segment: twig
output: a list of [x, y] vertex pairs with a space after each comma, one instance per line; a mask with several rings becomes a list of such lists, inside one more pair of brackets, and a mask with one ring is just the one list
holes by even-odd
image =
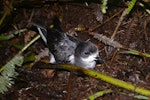
[[115, 35], [116, 35], [120, 25], [121, 25], [122, 22], [126, 14], [127, 9], [125, 9], [122, 14], [116, 27], [111, 37], [111, 39], [114, 39]]
[[149, 9], [145, 7], [143, 3], [139, 3], [140, 6], [144, 8], [146, 12], [150, 15], [150, 10]]
[[22, 53], [31, 45], [37, 40], [40, 38], [40, 35], [37, 36], [26, 45], [25, 44], [24, 48], [21, 49], [18, 54], [20, 55]]
[[148, 40], [147, 31], [146, 29], [147, 25], [147, 21], [150, 21], [150, 17], [147, 17], [149, 18], [145, 20], [144, 23], [144, 31], [145, 39]]
[[10, 10], [13, 10], [9, 8], [12, 8], [12, 3], [13, 5], [14, 0], [11, 0], [11, 1], [8, 6], [9, 7], [5, 8], [5, 11], [3, 15], [0, 20], [0, 27], [6, 17], [10, 12]]
[[124, 9], [121, 9], [121, 10], [109, 18], [101, 24], [95, 26], [88, 29], [90, 30], [87, 31], [91, 32], [95, 30], [103, 25], [108, 22], [116, 16], [120, 14]]
[[32, 18], [34, 14], [34, 8], [32, 11], [29, 19], [28, 22], [31, 22]]
[[112, 58], [111, 59], [110, 64], [111, 66], [115, 58], [119, 48], [117, 48], [113, 54]]
[[27, 23], [26, 27], [29, 27], [29, 23], [30, 25], [29, 21], [30, 23], [34, 14], [34, 11], [36, 10], [33, 9], [30, 16], [28, 20], [28, 25]]
[[68, 87], [67, 92], [68, 92], [66, 100], [70, 100], [71, 92], [72, 81], [73, 73], [72, 72], [68, 73], [70, 74], [69, 77], [68, 83]]

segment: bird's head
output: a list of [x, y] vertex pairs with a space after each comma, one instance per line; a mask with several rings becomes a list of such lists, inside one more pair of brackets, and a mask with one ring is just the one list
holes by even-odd
[[94, 68], [96, 64], [101, 64], [102, 62], [102, 60], [99, 55], [98, 49], [94, 44], [89, 41], [88, 42], [84, 42], [80, 43], [79, 44], [76, 49], [75, 51], [76, 61], [75, 60], [76, 64], [76, 65], [86, 68]]

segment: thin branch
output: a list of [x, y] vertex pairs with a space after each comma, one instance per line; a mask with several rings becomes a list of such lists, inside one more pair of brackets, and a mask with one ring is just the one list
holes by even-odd
[[37, 40], [40, 38], [40, 35], [37, 36], [26, 45], [25, 45], [23, 49], [22, 47], [22, 51], [21, 49], [18, 54], [21, 54], [22, 53], [31, 45]]
[[126, 14], [127, 9], [125, 9], [122, 13], [121, 17], [120, 17], [117, 25], [111, 37], [111, 39], [114, 39], [115, 35], [116, 35], [120, 25], [121, 25], [122, 22]]
[[88, 29], [90, 30], [87, 31], [91, 32], [95, 30], [103, 25], [108, 22], [115, 17], [121, 13], [124, 9], [122, 9], [115, 14], [106, 20], [101, 24], [99, 24]]

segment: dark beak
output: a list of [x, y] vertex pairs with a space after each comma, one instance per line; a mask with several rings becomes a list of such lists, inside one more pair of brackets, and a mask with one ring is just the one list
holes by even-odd
[[96, 60], [96, 64], [102, 64], [103, 62], [103, 61], [100, 57], [96, 57], [95, 62]]

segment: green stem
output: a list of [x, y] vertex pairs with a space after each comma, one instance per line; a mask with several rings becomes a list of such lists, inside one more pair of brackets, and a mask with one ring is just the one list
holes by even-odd
[[18, 54], [20, 54], [25, 51], [25, 50], [37, 40], [40, 38], [40, 35], [37, 36], [26, 45], [21, 49], [23, 50], [20, 50]]
[[64, 65], [60, 65], [60, 69], [61, 68], [69, 70], [73, 70], [81, 72], [89, 76], [93, 77], [97, 79], [99, 79], [114, 85], [120, 87], [121, 87], [128, 90], [141, 94], [146, 96], [150, 96], [150, 90], [142, 88], [143, 87], [138, 87], [130, 83], [125, 82], [121, 80], [113, 78], [113, 77], [105, 75], [99, 72], [93, 71], [95, 70], [85, 69], [80, 67], [74, 66], [67, 64], [62, 64]]

